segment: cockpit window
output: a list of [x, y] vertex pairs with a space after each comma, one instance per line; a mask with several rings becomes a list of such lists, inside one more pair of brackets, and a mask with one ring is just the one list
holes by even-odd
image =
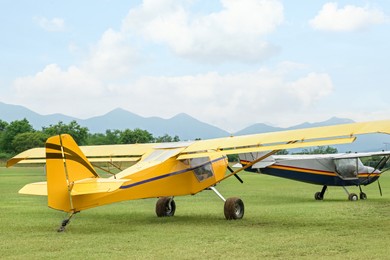
[[209, 158], [207, 157], [202, 157], [200, 158], [194, 158], [190, 160], [190, 165], [194, 170], [195, 175], [198, 180], [200, 182], [209, 178], [213, 176], [214, 173], [213, 172], [212, 165]]
[[339, 173], [341, 177], [348, 178], [357, 178], [357, 174], [364, 169], [364, 165], [363, 164], [360, 160], [359, 158], [349, 158], [347, 159], [338, 159], [334, 160], [336, 168], [337, 173]]

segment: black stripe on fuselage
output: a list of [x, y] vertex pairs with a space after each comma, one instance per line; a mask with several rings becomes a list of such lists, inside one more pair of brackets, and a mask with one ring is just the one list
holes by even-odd
[[129, 188], [143, 184], [158, 180], [177, 175], [191, 171], [212, 163], [225, 159], [225, 157], [222, 157], [215, 159], [194, 167], [192, 167], [178, 171], [169, 173], [162, 175], [158, 176], [148, 179], [138, 182], [127, 185], [121, 186], [120, 189], [125, 189]]

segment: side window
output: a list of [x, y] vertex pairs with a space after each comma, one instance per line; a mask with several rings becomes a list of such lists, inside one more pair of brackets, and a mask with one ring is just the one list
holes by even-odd
[[213, 172], [212, 165], [209, 158], [207, 157], [203, 157], [201, 158], [194, 158], [190, 160], [190, 165], [194, 172], [196, 177], [200, 182], [209, 178], [213, 176]]
[[358, 170], [359, 166], [361, 166], [361, 164], [360, 160], [357, 160], [357, 158], [350, 158], [346, 159], [340, 159], [334, 160], [336, 166], [336, 170], [340, 175], [341, 177], [346, 178], [357, 178]]

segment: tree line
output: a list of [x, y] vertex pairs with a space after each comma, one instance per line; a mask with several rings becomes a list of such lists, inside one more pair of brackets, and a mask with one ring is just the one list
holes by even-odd
[[166, 134], [162, 136], [155, 137], [148, 131], [137, 128], [133, 130], [129, 129], [121, 130], [108, 130], [104, 133], [90, 133], [88, 128], [80, 126], [76, 121], [71, 121], [70, 123], [66, 124], [61, 121], [54, 125], [50, 125], [47, 127], [42, 127], [42, 130], [35, 130], [27, 119], [13, 121], [9, 123], [0, 119], [0, 158], [7, 159], [25, 150], [36, 147], [43, 147], [48, 137], [55, 135], [66, 133], [71, 135], [75, 140], [78, 145], [93, 145], [116, 144], [124, 144], [164, 142], [175, 142], [180, 141], [180, 137]]
[[[50, 125], [39, 130], [35, 130], [27, 119], [13, 121], [9, 123], [0, 119], [0, 159], [7, 159], [21, 152], [31, 148], [39, 147], [43, 147], [48, 137], [65, 133], [70, 134], [75, 140], [78, 145], [97, 145], [120, 144], [149, 143], [174, 142], [181, 141], [177, 135], [173, 137], [167, 134], [156, 137], [146, 130], [136, 128], [133, 130], [129, 129], [121, 130], [114, 130], [110, 129], [105, 131], [105, 133], [90, 133], [88, 128], [80, 126], [76, 121], [72, 121], [66, 124], [61, 121], [54, 125]], [[320, 147], [309, 149], [303, 149], [299, 154], [314, 154], [337, 153], [337, 149], [329, 146], [325, 147]], [[238, 161], [238, 156], [230, 155], [229, 159], [233, 161]], [[276, 154], [288, 154], [287, 150], [281, 150]]]

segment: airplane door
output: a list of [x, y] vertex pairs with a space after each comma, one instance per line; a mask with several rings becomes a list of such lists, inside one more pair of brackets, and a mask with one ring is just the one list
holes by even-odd
[[195, 158], [190, 160], [190, 165], [194, 172], [196, 177], [198, 180], [200, 182], [212, 177], [214, 174], [211, 162], [210, 163], [210, 158], [206, 157], [203, 157], [199, 158]]
[[334, 162], [336, 167], [336, 171], [341, 178], [350, 180], [351, 179], [357, 179], [358, 177], [359, 168], [363, 166], [364, 167], [359, 158], [347, 158], [343, 159], [335, 159]]

